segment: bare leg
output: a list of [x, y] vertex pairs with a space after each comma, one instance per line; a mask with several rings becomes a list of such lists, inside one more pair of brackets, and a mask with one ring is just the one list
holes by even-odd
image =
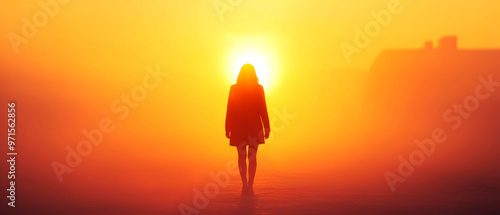
[[256, 154], [257, 154], [258, 144], [254, 144], [256, 145], [249, 145], [248, 153], [249, 165], [248, 170], [249, 168], [249, 179], [248, 184], [249, 190], [252, 194], [253, 192], [253, 187], [256, 170], [257, 165]]
[[239, 146], [237, 147], [238, 153], [238, 162], [239, 170], [242, 182], [242, 191], [243, 193], [246, 192], [248, 186], [247, 181], [247, 168], [246, 161], [247, 153], [246, 146]]

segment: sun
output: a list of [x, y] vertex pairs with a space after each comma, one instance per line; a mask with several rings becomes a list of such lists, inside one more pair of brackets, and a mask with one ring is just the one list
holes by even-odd
[[232, 51], [229, 54], [231, 64], [229, 70], [230, 75], [229, 76], [231, 83], [235, 83], [240, 70], [243, 65], [248, 63], [253, 65], [256, 71], [260, 83], [268, 92], [272, 87], [277, 70], [276, 63], [275, 59], [273, 55], [273, 50], [268, 46], [261, 45], [254, 43], [233, 47]]
[[235, 56], [233, 68], [234, 72], [233, 76], [236, 78], [240, 70], [243, 65], [249, 63], [253, 65], [255, 69], [260, 82], [263, 86], [267, 86], [268, 84], [269, 68], [269, 64], [266, 59], [266, 55], [265, 57], [262, 53], [252, 52], [245, 52], [238, 55], [240, 56]]

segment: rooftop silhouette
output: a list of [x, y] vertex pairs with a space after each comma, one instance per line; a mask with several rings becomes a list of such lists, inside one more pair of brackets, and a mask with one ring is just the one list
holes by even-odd
[[458, 40], [456, 36], [447, 36], [438, 40], [436, 47], [431, 41], [426, 41], [421, 49], [394, 49], [382, 51], [372, 64], [367, 76], [363, 109], [363, 126], [372, 133], [371, 137], [377, 146], [381, 145], [394, 150], [395, 156], [402, 151], [407, 150], [406, 146], [416, 146], [415, 141], [431, 137], [433, 129], [439, 128], [444, 129], [448, 139], [445, 144], [438, 145], [440, 155], [428, 160], [434, 164], [425, 166], [428, 170], [434, 168], [438, 172], [442, 171], [455, 172], [451, 175], [471, 175], [469, 179], [463, 179], [462, 183], [479, 180], [481, 175], [487, 177], [496, 166], [492, 165], [498, 161], [498, 150], [500, 150], [498, 130], [500, 123], [500, 113], [498, 109], [500, 102], [500, 49], [459, 49]]
[[426, 41], [423, 48], [414, 50], [408, 49], [390, 49], [382, 51], [380, 55], [374, 61], [370, 69], [372, 73], [380, 74], [380, 72], [391, 73], [400, 69], [409, 71], [432, 70], [438, 69], [455, 72], [467, 72], [471, 73], [486, 72], [500, 69], [500, 49], [458, 49], [456, 36], [445, 36], [440, 39], [436, 48], [433, 47], [432, 41]]
[[494, 80], [500, 69], [500, 49], [458, 49], [456, 36], [447, 36], [440, 38], [436, 48], [431, 41], [427, 41], [422, 49], [390, 49], [382, 51], [370, 67], [367, 82], [367, 99], [379, 105], [390, 113], [403, 113], [411, 111], [417, 114], [426, 112], [430, 108], [435, 108], [440, 105], [445, 105], [456, 100], [460, 97], [474, 90], [474, 86], [477, 85], [479, 76], [487, 77], [493, 73]]

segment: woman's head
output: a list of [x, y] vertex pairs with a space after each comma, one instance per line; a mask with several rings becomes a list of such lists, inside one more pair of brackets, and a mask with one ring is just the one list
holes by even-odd
[[254, 67], [250, 64], [246, 64], [242, 66], [242, 67], [236, 81], [241, 84], [258, 84], [259, 81]]

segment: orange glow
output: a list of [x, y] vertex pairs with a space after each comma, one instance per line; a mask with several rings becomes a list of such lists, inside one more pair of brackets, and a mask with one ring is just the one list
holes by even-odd
[[255, 68], [260, 83], [268, 92], [277, 85], [279, 78], [284, 78], [279, 76], [280, 69], [278, 65], [280, 64], [280, 59], [276, 57], [276, 46], [264, 38], [256, 38], [249, 37], [236, 40], [233, 41], [230, 52], [228, 50], [228, 57], [221, 63], [228, 65], [229, 69], [228, 69], [230, 84], [234, 83], [239, 73], [242, 66], [247, 63], [252, 64]]
[[[3, 2], [0, 18], [0, 106], [11, 100], [17, 101], [20, 117], [19, 129], [24, 136], [20, 147], [26, 157], [33, 160], [32, 164], [23, 166], [25, 176], [18, 180], [38, 180], [30, 187], [58, 187], [59, 183], [51, 166], [52, 161], [65, 162], [67, 145], [75, 149], [86, 137], [82, 131], [97, 128], [102, 118], [109, 118], [116, 127], [71, 173], [64, 175], [64, 183], [56, 192], [82, 192], [91, 197], [90, 189], [95, 187], [120, 190], [130, 182], [138, 191], [143, 187], [184, 188], [189, 195], [192, 188], [210, 180], [209, 172], [226, 168], [226, 164], [236, 158], [236, 152], [224, 135], [224, 123], [229, 91], [243, 65], [248, 62], [253, 65], [264, 88], [271, 126], [271, 138], [259, 149], [257, 179], [261, 172], [305, 173], [309, 176], [327, 176], [353, 186], [362, 183], [388, 191], [383, 175], [384, 171], [397, 168], [399, 154], [406, 156], [417, 147], [413, 140], [427, 138], [434, 128], [449, 125], [443, 119], [443, 113], [475, 91], [479, 75], [487, 76], [490, 70], [498, 68], [497, 57], [484, 49], [500, 48], [500, 1], [421, 1], [399, 0], [400, 13], [393, 13], [386, 26], [379, 24], [380, 32], [367, 37], [366, 47], [356, 47], [356, 40], [362, 37], [355, 31], [377, 21], [372, 12], [387, 10], [390, 0], [363, 0], [335, 1], [245, 0], [224, 13], [222, 21], [211, 1], [70, 1], [66, 4], [58, 4], [53, 16], [47, 15], [46, 24], [41, 26], [36, 14], [46, 10], [33, 0]], [[499, 104], [498, 95], [480, 103], [480, 109], [464, 122], [460, 132], [453, 133], [421, 167], [423, 174], [415, 176], [417, 182], [428, 180], [438, 169], [487, 171], [495, 156], [482, 154], [497, 150], [494, 128], [500, 120], [496, 113]], [[407, 58], [427, 59], [423, 42], [431, 40], [436, 48], [440, 37], [448, 35], [457, 36], [460, 55], [434, 55], [440, 59], [431, 70]], [[146, 68], [157, 67], [170, 74], [161, 81], [150, 78], [146, 82], [158, 86], [147, 90], [144, 98], [128, 104], [123, 101], [144, 84], [149, 72]], [[343, 42], [359, 49], [348, 62], [341, 48]], [[468, 59], [476, 59], [475, 63], [449, 68], [453, 61], [464, 62]], [[129, 112], [124, 118], [124, 111], [117, 112], [112, 107], [116, 100]], [[399, 187], [411, 186], [412, 178]], [[478, 141], [482, 147], [468, 148]], [[472, 49], [483, 50], [476, 56]], [[497, 70], [493, 77], [500, 80]]]

